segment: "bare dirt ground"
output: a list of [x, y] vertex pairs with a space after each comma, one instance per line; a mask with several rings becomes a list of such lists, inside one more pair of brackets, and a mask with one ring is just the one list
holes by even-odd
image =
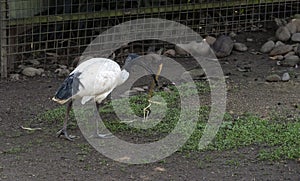
[[[39, 125], [44, 129], [40, 131], [29, 132], [19, 128], [37, 115], [59, 106], [50, 100], [63, 79], [55, 78], [34, 78], [21, 81], [13, 82], [2, 80], [0, 83], [0, 180], [300, 180], [300, 163], [295, 160], [284, 160], [275, 162], [267, 161], [260, 161], [256, 158], [259, 148], [254, 146], [221, 152], [176, 153], [160, 162], [142, 165], [129, 165], [110, 160], [99, 153], [85, 141], [78, 128], [71, 130], [71, 134], [81, 136], [73, 142], [56, 137], [55, 132], [61, 128], [62, 123], [58, 121], [51, 123], [44, 122]], [[227, 111], [233, 114], [253, 113], [266, 118], [275, 112], [285, 117], [294, 117], [300, 115], [300, 111], [295, 106], [300, 104], [300, 69], [290, 68], [277, 66], [275, 61], [269, 60], [267, 55], [256, 55], [249, 53], [252, 49], [258, 50], [270, 35], [266, 33], [243, 33], [236, 38], [240, 42], [244, 42], [249, 48], [249, 52], [234, 52], [230, 57], [220, 60], [225, 74], [229, 76], [227, 83], [228, 88]], [[273, 72], [281, 74], [286, 71], [292, 72], [292, 79], [288, 82], [267, 83], [264, 78]], [[241, 72], [236, 69], [244, 66], [251, 67], [251, 72]], [[253, 38], [254, 42], [246, 42], [245, 38]]]

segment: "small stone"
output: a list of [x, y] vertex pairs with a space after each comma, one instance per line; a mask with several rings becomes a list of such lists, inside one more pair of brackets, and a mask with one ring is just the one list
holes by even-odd
[[298, 44], [296, 48], [295, 53], [296, 55], [300, 56], [300, 44]]
[[281, 61], [278, 61], [277, 60], [276, 65], [280, 66], [281, 65]]
[[294, 17], [294, 19], [300, 19], [300, 14], [296, 14], [292, 17]]
[[35, 66], [38, 65], [40, 65], [40, 62], [38, 60], [32, 59], [27, 61], [29, 62], [29, 63]]
[[67, 69], [67, 66], [65, 65], [59, 65], [58, 64], [59, 68], [63, 69]]
[[73, 67], [69, 67], [69, 70], [72, 71], [76, 68]]
[[291, 22], [289, 22], [286, 26], [288, 30], [289, 30], [291, 34], [293, 34], [297, 32], [297, 28], [296, 25]]
[[297, 32], [300, 32], [300, 19], [292, 19], [291, 22], [292, 23], [297, 27]]
[[[162, 55], [162, 53], [164, 49], [165, 48], [161, 48], [155, 52], [157, 53], [155, 54]], [[174, 57], [175, 55], [176, 53], [174, 53]], [[173, 51], [175, 52], [175, 50]]]
[[157, 167], [153, 170], [156, 171], [161, 172], [165, 172], [166, 170], [166, 169], [161, 167]]
[[248, 42], [252, 42], [255, 41], [251, 38], [246, 38], [246, 41]]
[[288, 55], [290, 56], [285, 56], [285, 60], [299, 60], [299, 57], [296, 55]]
[[289, 45], [281, 45], [276, 47], [270, 52], [270, 54], [268, 55], [273, 56], [278, 55], [282, 55], [287, 53], [291, 51], [292, 49], [293, 51], [293, 46]]
[[284, 45], [286, 44], [281, 41], [277, 41], [275, 44], [275, 47], [282, 46], [280, 45]]
[[171, 93], [172, 92], [170, 88], [166, 87], [163, 87], [163, 91]]
[[41, 68], [38, 68], [38, 75], [40, 75], [45, 72], [45, 70]]
[[248, 70], [243, 68], [238, 67], [237, 70], [240, 72], [248, 72]]
[[165, 51], [163, 55], [168, 56], [175, 57], [176, 53], [175, 50], [171, 49], [170, 49], [166, 51]]
[[260, 52], [265, 53], [269, 53], [275, 46], [275, 45], [274, 41], [270, 40], [268, 41], [262, 45], [261, 50], [260, 48]]
[[295, 55], [295, 52], [293, 51], [289, 52], [283, 56], [285, 57], [283, 58], [286, 58], [290, 56]]
[[270, 59], [275, 60], [283, 60], [284, 58], [284, 56], [280, 55], [276, 55], [272, 57], [269, 57]]
[[22, 70], [26, 68], [26, 66], [22, 64], [17, 67]]
[[300, 42], [300, 33], [294, 33], [291, 38], [292, 41], [296, 42]]
[[276, 38], [277, 38], [282, 41], [286, 41], [290, 39], [291, 35], [291, 34], [287, 27], [283, 26], [282, 26], [278, 28], [275, 34]]
[[275, 74], [272, 74], [266, 77], [266, 79], [267, 82], [276, 82], [281, 81], [281, 77], [279, 75]]
[[189, 80], [190, 75], [191, 76], [193, 80], [194, 78], [194, 80], [196, 79], [200, 79], [205, 76], [205, 74], [204, 70], [200, 69], [195, 69], [188, 71], [184, 72], [181, 76], [181, 78], [185, 80]]
[[69, 75], [70, 71], [67, 69], [59, 68], [55, 70], [55, 73], [59, 74], [58, 75], [58, 77], [67, 77]]
[[241, 43], [234, 43], [233, 47], [234, 47], [235, 50], [243, 52], [248, 50], [248, 48], [245, 44]]
[[181, 44], [176, 44], [175, 47], [176, 54], [183, 56], [181, 55], [185, 56], [188, 55], [187, 51], [185, 51], [182, 47], [181, 49]]
[[281, 62], [281, 65], [287, 67], [294, 67], [300, 63], [300, 61], [299, 57], [295, 55], [292, 55], [287, 57], [286, 56], [285, 60]]
[[42, 71], [41, 69], [37, 69], [32, 67], [27, 67], [23, 69], [22, 74], [29, 77], [33, 77], [37, 75], [41, 75]]
[[216, 38], [211, 36], [206, 36], [205, 38], [207, 43], [210, 45], [213, 45], [216, 40]]
[[10, 80], [15, 81], [21, 80], [20, 79], [20, 74], [11, 74], [9, 75], [10, 79]]
[[135, 90], [139, 92], [144, 92], [146, 90], [144, 89], [139, 87], [135, 87], [131, 89], [134, 90]]
[[148, 90], [150, 88], [148, 86], [144, 86], [142, 87], [144, 90]]
[[229, 35], [232, 39], [233, 38], [237, 36], [238, 35], [234, 32], [230, 32]]
[[294, 47], [293, 45], [293, 50], [295, 53], [296, 54], [298, 48], [298, 44], [297, 43]]
[[194, 54], [195, 54], [207, 57], [212, 55], [212, 52], [210, 47], [206, 41], [204, 38], [203, 40], [199, 42], [197, 41], [191, 41], [190, 43], [186, 44], [179, 44], [177, 45], [183, 48], [189, 52], [189, 53]]
[[274, 20], [277, 26], [283, 26], [287, 24], [286, 20], [278, 18], [275, 18]]
[[282, 77], [282, 81], [289, 81], [290, 80], [290, 76], [288, 72], [285, 72]]
[[194, 70], [190, 70], [189, 72], [193, 78], [198, 78], [206, 76], [205, 75], [205, 73], [203, 69], [192, 69]]
[[233, 47], [233, 42], [231, 38], [228, 36], [223, 35], [219, 36], [215, 42], [212, 47], [215, 53], [215, 54], [218, 58], [222, 58], [230, 55], [232, 51]]

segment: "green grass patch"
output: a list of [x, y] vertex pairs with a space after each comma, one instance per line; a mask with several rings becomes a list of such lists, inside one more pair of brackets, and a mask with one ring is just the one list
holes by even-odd
[[[211, 144], [209, 144], [205, 151], [213, 150], [217, 151], [234, 150], [244, 147], [255, 145], [259, 150], [258, 158], [264, 160], [296, 159], [300, 158], [300, 119], [286, 120], [280, 116], [281, 122], [277, 117], [277, 121], [264, 119], [248, 114], [235, 120], [230, 114], [226, 113], [224, 119], [216, 136]], [[147, 96], [142, 94], [125, 99], [120, 99], [114, 100], [103, 105], [100, 109], [100, 115], [104, 118], [106, 127], [112, 132], [118, 135], [141, 138], [143, 142], [152, 142], [161, 139], [170, 133], [178, 123], [181, 113], [185, 111], [193, 112], [193, 110], [183, 110], [180, 106], [180, 98], [183, 96], [192, 96], [198, 94], [209, 93], [208, 84], [200, 82], [196, 84], [196, 90], [192, 88], [195, 85], [185, 84], [179, 87], [170, 87], [171, 92], [155, 92], [153, 96], [165, 106], [153, 105], [153, 109], [156, 115], [163, 115], [161, 121], [152, 125], [149, 129], [140, 128], [138, 124], [144, 124], [137, 120], [127, 119], [133, 123], [123, 123], [114, 116], [115, 112], [115, 108], [121, 107], [117, 112], [125, 117], [133, 114], [139, 117], [143, 117], [143, 109], [148, 105]], [[182, 124], [183, 128], [178, 134], [184, 135], [188, 129], [185, 129], [190, 123], [197, 122], [196, 128], [189, 139], [179, 151], [184, 152], [198, 152], [198, 145], [206, 125], [210, 109], [208, 106], [202, 106], [195, 111], [199, 113], [199, 120], [191, 120], [189, 116], [185, 117], [187, 124]], [[46, 112], [40, 115], [39, 119], [51, 123], [64, 121], [65, 113], [65, 107], [60, 107]], [[239, 165], [234, 160], [228, 164]], [[84, 153], [90, 152], [83, 147], [82, 149]], [[72, 112], [71, 119], [74, 119], [74, 115]], [[122, 105], [129, 102], [129, 106]]]
[[3, 151], [4, 154], [17, 154], [23, 152], [23, 149], [21, 147], [17, 146], [18, 147], [13, 147]]
[[260, 159], [276, 160], [283, 159], [296, 159], [300, 157], [300, 123], [299, 119], [295, 121], [291, 122], [278, 123], [272, 122], [253, 116], [247, 116], [229, 123], [223, 122], [226, 126], [221, 128], [218, 133], [214, 141], [214, 143], [209, 146], [209, 149], [220, 150], [225, 150], [234, 149], [251, 145], [257, 145], [263, 147], [267, 147], [261, 149], [259, 155], [258, 155]]

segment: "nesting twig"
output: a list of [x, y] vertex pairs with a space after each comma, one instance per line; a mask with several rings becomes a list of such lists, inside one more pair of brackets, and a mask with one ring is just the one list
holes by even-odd
[[[150, 87], [148, 95], [148, 100], [149, 104], [143, 109], [144, 115], [144, 121], [147, 121], [148, 115], [149, 117], [150, 111], [151, 103], [161, 104], [159, 102], [155, 101], [151, 101], [152, 96], [153, 94], [155, 83], [155, 81], [153, 80]], [[160, 64], [156, 75], [155, 78], [157, 83], [158, 81], [158, 79], [160, 74], [162, 70], [163, 64]]]

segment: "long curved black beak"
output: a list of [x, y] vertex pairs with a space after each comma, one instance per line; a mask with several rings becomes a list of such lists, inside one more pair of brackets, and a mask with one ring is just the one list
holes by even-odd
[[[149, 72], [149, 75], [150, 73], [152, 77], [156, 86], [159, 86], [158, 81], [158, 79], [159, 75], [154, 73], [150, 68], [145, 65], [141, 64], [143, 63], [138, 63], [138, 65], [142, 67], [147, 71]], [[160, 70], [159, 73], [160, 75]]]

